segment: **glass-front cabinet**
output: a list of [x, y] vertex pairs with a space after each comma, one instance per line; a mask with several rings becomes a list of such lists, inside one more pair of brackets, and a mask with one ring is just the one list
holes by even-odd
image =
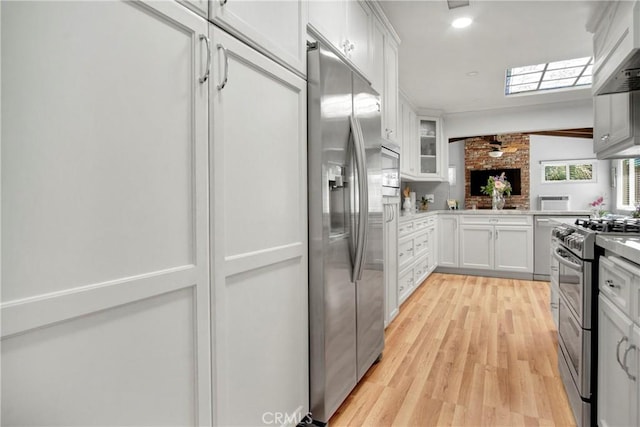
[[446, 172], [447, 146], [442, 141], [440, 118], [419, 116], [418, 119], [418, 132], [419, 140], [417, 157], [418, 163], [417, 178], [437, 180], [442, 180], [446, 179]]

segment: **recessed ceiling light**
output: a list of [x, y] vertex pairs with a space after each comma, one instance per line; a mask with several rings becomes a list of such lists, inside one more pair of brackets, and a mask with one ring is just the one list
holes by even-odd
[[468, 26], [472, 23], [472, 19], [468, 17], [462, 17], [456, 19], [452, 22], [452, 26], [455, 28], [464, 28]]
[[470, 77], [474, 77], [478, 75], [480, 73], [477, 71], [469, 71], [471, 72], [467, 72], [466, 75]]

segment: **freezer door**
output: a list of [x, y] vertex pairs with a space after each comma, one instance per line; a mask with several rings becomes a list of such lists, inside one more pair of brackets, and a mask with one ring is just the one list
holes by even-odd
[[381, 125], [379, 96], [368, 83], [353, 73], [353, 96], [354, 116], [361, 129], [366, 161], [366, 172], [368, 192], [368, 214], [365, 251], [362, 274], [356, 284], [357, 314], [357, 362], [358, 380], [360, 380], [376, 359], [381, 355], [384, 345], [384, 281], [383, 258], [383, 217], [381, 155]]
[[308, 52], [308, 142], [309, 262], [310, 382], [310, 409], [315, 419], [326, 423], [357, 383], [356, 348], [356, 296], [355, 285], [351, 280], [353, 272], [353, 245], [352, 218], [358, 212], [353, 212], [354, 170], [353, 149], [350, 145], [350, 119], [352, 112], [352, 84], [351, 71], [331, 52], [321, 47]]

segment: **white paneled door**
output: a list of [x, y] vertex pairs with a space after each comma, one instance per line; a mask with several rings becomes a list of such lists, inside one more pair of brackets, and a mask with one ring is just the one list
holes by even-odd
[[297, 76], [221, 30], [210, 27], [215, 46], [210, 100], [212, 149], [211, 154], [213, 289], [215, 294], [212, 317], [215, 326], [216, 424], [222, 426], [253, 426], [273, 422], [278, 413], [284, 424], [296, 424], [308, 409], [308, 352], [307, 275], [306, 82]]
[[175, 2], [4, 2], [0, 5], [2, 105], [1, 222], [2, 254], [2, 425], [209, 425], [211, 417], [208, 215], [208, 87], [199, 81], [205, 70], [207, 22]]

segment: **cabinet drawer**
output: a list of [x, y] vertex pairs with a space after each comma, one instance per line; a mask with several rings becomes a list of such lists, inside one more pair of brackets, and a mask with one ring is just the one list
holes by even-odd
[[399, 223], [398, 232], [399, 236], [402, 237], [411, 233], [414, 231], [414, 222], [412, 221], [405, 221]]
[[417, 234], [414, 238], [414, 247], [415, 253], [416, 255], [422, 253], [428, 249], [428, 234], [425, 230], [424, 232]]
[[410, 268], [400, 273], [398, 284], [398, 299], [401, 304], [410, 294], [414, 286], [414, 268]]
[[415, 285], [419, 286], [426, 277], [429, 272], [428, 254], [417, 261], [414, 267]]
[[[631, 290], [634, 280], [633, 270], [637, 270], [631, 265], [616, 257], [608, 256], [606, 257], [600, 257], [599, 277], [599, 288], [601, 293], [606, 296], [626, 314], [630, 316], [632, 311], [630, 306], [631, 294]], [[640, 269], [637, 273], [640, 274]]]
[[463, 215], [461, 219], [461, 224], [478, 225], [532, 225], [532, 216], [524, 214], [521, 215], [517, 214], [511, 215], [498, 214], [494, 215]]
[[426, 228], [428, 225], [428, 218], [423, 218], [414, 221], [414, 231], [417, 231]]
[[411, 262], [413, 258], [414, 254], [414, 239], [408, 239], [399, 242], [398, 247], [398, 256], [399, 264], [401, 267]]

